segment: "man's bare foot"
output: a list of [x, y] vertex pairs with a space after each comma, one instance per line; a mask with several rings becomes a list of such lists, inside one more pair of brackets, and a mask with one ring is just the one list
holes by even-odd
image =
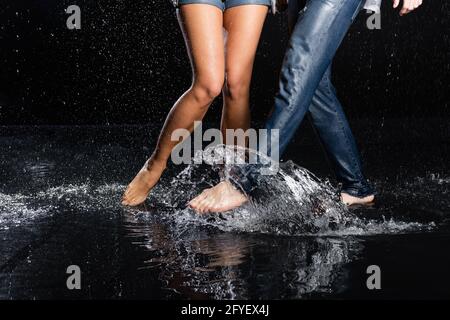
[[370, 205], [374, 203], [375, 197], [374, 195], [371, 195], [361, 198], [350, 195], [346, 193], [341, 193], [341, 200], [344, 204], [348, 206], [355, 205]]
[[224, 181], [209, 189], [204, 190], [201, 194], [189, 202], [189, 206], [200, 213], [217, 212], [223, 212], [234, 209], [239, 207], [248, 201], [247, 197], [239, 191], [232, 186], [230, 182]]
[[159, 180], [166, 166], [165, 163], [160, 163], [149, 159], [128, 186], [125, 192], [122, 197], [122, 204], [129, 206], [136, 206], [144, 202], [148, 196], [151, 190], [156, 184]]

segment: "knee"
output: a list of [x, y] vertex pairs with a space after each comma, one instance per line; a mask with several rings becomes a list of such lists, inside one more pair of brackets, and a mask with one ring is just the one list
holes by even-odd
[[195, 80], [191, 90], [196, 100], [203, 105], [209, 105], [214, 99], [220, 95], [223, 87], [224, 82], [223, 77], [217, 77], [204, 79], [202, 78]]
[[226, 76], [225, 87], [225, 93], [229, 98], [234, 99], [242, 99], [248, 97], [250, 85], [249, 80], [247, 80], [247, 77], [239, 73], [227, 72]]

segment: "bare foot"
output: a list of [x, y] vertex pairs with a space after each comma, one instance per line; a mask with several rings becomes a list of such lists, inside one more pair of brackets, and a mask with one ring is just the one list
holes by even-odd
[[204, 190], [201, 194], [189, 202], [189, 206], [200, 213], [217, 212], [223, 212], [234, 209], [239, 207], [248, 201], [245, 195], [236, 189], [227, 181], [223, 181], [212, 188]]
[[149, 159], [128, 186], [125, 192], [122, 197], [122, 204], [129, 206], [136, 206], [144, 202], [148, 196], [151, 190], [156, 184], [159, 180], [166, 166], [167, 165]]
[[373, 195], [371, 195], [361, 198], [350, 195], [346, 193], [341, 193], [341, 200], [344, 204], [348, 206], [355, 205], [370, 205], [374, 203], [375, 196]]

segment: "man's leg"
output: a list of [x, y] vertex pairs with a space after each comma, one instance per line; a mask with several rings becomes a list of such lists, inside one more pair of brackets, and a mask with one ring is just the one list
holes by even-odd
[[365, 197], [374, 193], [363, 176], [361, 163], [357, 147], [341, 105], [337, 99], [335, 90], [331, 82], [331, 62], [338, 47], [362, 4], [360, 0], [344, 2], [337, 0], [310, 0], [304, 10], [300, 11], [300, 0], [290, 0], [288, 14], [291, 39], [282, 69], [280, 81], [280, 92], [276, 95], [275, 108], [267, 123], [266, 129], [280, 129], [280, 154], [284, 151], [305, 115], [309, 111], [314, 124], [331, 160], [338, 179], [343, 185], [343, 192], [356, 197]]
[[275, 129], [279, 130], [280, 141], [279, 150], [281, 155], [289, 143], [312, 103], [315, 93], [338, 48], [349, 28], [360, 7], [362, 0], [310, 0], [305, 8], [301, 13], [293, 30], [280, 75], [280, 86], [279, 91], [275, 98], [275, 105], [271, 116], [267, 122], [266, 128], [270, 130]]
[[[336, 95], [336, 91], [331, 81], [331, 64], [321, 79], [319, 86], [314, 94], [312, 102], [309, 108], [309, 117], [318, 135], [331, 162], [338, 181], [342, 184], [342, 192], [343, 200], [349, 203], [354, 202], [363, 201], [361, 202], [373, 201], [374, 190], [369, 185], [363, 174], [361, 161], [357, 146], [341, 104]], [[288, 15], [289, 32], [292, 33], [300, 15], [303, 0], [289, 0]], [[353, 199], [350, 197], [355, 197], [360, 199]]]
[[[309, 111], [311, 119], [331, 161], [338, 180], [342, 185], [342, 197], [343, 201], [349, 204], [358, 203], [367, 203], [373, 201], [374, 197], [374, 191], [363, 176], [360, 156], [351, 130], [335, 91], [331, 81], [331, 62], [330, 62], [314, 94], [310, 105], [306, 107], [305, 99], [302, 99], [301, 103], [297, 105], [295, 113], [296, 117], [296, 123], [294, 122], [292, 127], [287, 126], [289, 134], [293, 134], [299, 123], [303, 120], [304, 112]], [[311, 10], [311, 0], [308, 4], [305, 9], [300, 12], [300, 0], [293, 0], [289, 2], [289, 27], [293, 37], [297, 37], [296, 32], [307, 14], [308, 10]], [[287, 88], [285, 96], [281, 95], [281, 105], [288, 107], [281, 110], [288, 115], [286, 119], [290, 117], [290, 113], [285, 111], [289, 106], [290, 102], [286, 103], [291, 95], [288, 90], [291, 90], [288, 85], [293, 83], [297, 83], [294, 76], [289, 84], [289, 73], [284, 79], [287, 84]], [[280, 144], [281, 153], [289, 141], [286, 134], [281, 131], [280, 136], [283, 139]], [[277, 122], [276, 115], [269, 122], [268, 129], [272, 124]], [[359, 9], [350, 17], [351, 22], [359, 11]], [[309, 48], [307, 41], [303, 41], [304, 48]], [[336, 35], [338, 39], [341, 35]], [[300, 81], [300, 86], [304, 84]], [[282, 114], [278, 117], [283, 118]]]
[[[314, 126], [316, 132], [320, 139], [331, 162], [338, 181], [342, 184], [342, 192], [343, 200], [349, 203], [361, 201], [364, 202], [373, 201], [374, 190], [369, 185], [363, 174], [362, 166], [357, 146], [349, 125], [341, 104], [337, 98], [336, 91], [331, 81], [331, 64], [323, 76], [315, 93], [311, 104], [309, 108], [309, 117]], [[304, 1], [302, 0], [290, 0], [288, 10], [288, 19], [289, 31], [291, 34], [301, 13], [300, 11]], [[350, 197], [355, 197], [360, 199], [353, 199]]]
[[[308, 109], [309, 117], [317, 134], [321, 141], [334, 169], [337, 179], [342, 185], [341, 191], [342, 199], [345, 203], [350, 204], [358, 203], [363, 204], [372, 202], [374, 199], [374, 191], [363, 175], [362, 165], [357, 145], [342, 107], [336, 95], [336, 91], [331, 81], [331, 65], [326, 71], [313, 97], [312, 102]], [[236, 181], [240, 188], [243, 188], [247, 193], [251, 191], [254, 184], [259, 175], [259, 170], [255, 170], [255, 166], [242, 167], [244, 168], [234, 168], [232, 178]]]
[[344, 202], [349, 204], [358, 203], [367, 203], [374, 200], [374, 191], [365, 178], [363, 174], [362, 165], [356, 143], [342, 107], [336, 95], [335, 89], [331, 82], [331, 65], [325, 73], [313, 98], [312, 103], [309, 109], [309, 116], [331, 162], [338, 181], [342, 184], [342, 198]]

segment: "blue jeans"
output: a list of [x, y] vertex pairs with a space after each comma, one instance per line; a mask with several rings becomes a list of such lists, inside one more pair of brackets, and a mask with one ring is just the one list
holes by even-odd
[[[294, 25], [280, 75], [279, 91], [276, 95], [274, 109], [266, 124], [270, 136], [270, 130], [275, 129], [279, 130], [279, 154], [282, 154], [307, 113], [309, 112], [310, 117], [333, 165], [338, 180], [342, 185], [342, 192], [362, 198], [375, 192], [364, 177], [359, 153], [352, 133], [331, 81], [331, 64], [337, 50], [353, 21], [362, 7], [364, 0], [308, 0], [305, 9], [299, 12], [298, 0], [289, 0], [290, 20]], [[234, 169], [233, 179], [248, 193], [253, 187], [258, 174], [254, 166], [249, 166]]]

